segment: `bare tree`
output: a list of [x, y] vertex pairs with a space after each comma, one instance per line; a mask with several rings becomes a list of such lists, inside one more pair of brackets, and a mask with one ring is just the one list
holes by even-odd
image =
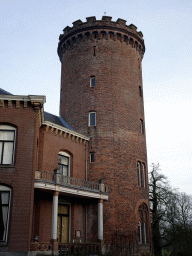
[[165, 203], [167, 199], [167, 195], [169, 191], [169, 186], [166, 177], [162, 174], [159, 173], [159, 163], [158, 165], [152, 164], [152, 169], [150, 173], [149, 184], [149, 195], [150, 201], [151, 219], [152, 239], [153, 244], [153, 248], [155, 256], [162, 256], [162, 241], [160, 229], [160, 224], [163, 219], [164, 219]]
[[166, 177], [160, 173], [159, 165], [152, 164], [152, 169], [150, 173], [149, 182], [150, 207], [151, 213], [152, 240], [153, 244], [153, 249], [155, 256], [162, 256], [162, 248], [168, 248], [172, 256], [181, 255], [192, 255], [192, 197], [184, 193], [179, 193], [177, 190], [170, 187]]

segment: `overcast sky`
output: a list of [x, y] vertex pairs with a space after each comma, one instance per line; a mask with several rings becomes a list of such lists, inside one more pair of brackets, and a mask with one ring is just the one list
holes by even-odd
[[123, 0], [102, 0], [95, 1], [83, 0], [0, 0], [0, 74], [1, 82], [0, 87], [16, 95], [46, 95], [45, 111], [58, 115], [59, 111], [60, 71], [61, 65], [57, 53], [58, 38], [62, 31], [67, 25], [72, 26], [72, 22], [80, 19], [85, 23], [86, 17], [93, 16], [100, 20], [105, 11], [107, 16], [112, 16], [113, 22], [120, 18], [127, 20], [127, 25], [133, 23], [144, 36], [146, 50], [142, 64], [145, 110], [145, 116], [149, 171], [151, 163], [159, 163], [161, 167], [161, 172], [166, 175], [172, 186], [179, 188], [181, 192], [192, 194], [192, 138], [191, 134], [192, 126], [192, 42], [192, 0], [137, 0], [133, 1]]

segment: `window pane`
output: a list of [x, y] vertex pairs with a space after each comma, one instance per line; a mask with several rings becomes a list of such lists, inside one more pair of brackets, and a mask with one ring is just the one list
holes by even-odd
[[0, 140], [3, 140], [8, 141], [6, 140], [13, 141], [14, 139], [14, 131], [0, 131]]
[[7, 225], [8, 209], [8, 206], [2, 206], [2, 211], [3, 219], [4, 227], [8, 226]]
[[91, 77], [91, 82], [90, 86], [93, 87], [95, 87], [95, 77]]
[[2, 207], [0, 207], [0, 241], [2, 241], [4, 236], [4, 225], [3, 218]]
[[9, 206], [9, 198], [10, 192], [8, 191], [0, 191], [0, 241], [6, 241], [7, 234], [8, 222]]
[[60, 159], [60, 163], [66, 165], [68, 165], [68, 157], [64, 156], [61, 156]]
[[141, 177], [140, 166], [140, 162], [138, 162], [137, 165], [138, 179], [138, 186], [141, 186]]
[[62, 165], [58, 165], [58, 168], [60, 171], [61, 176], [63, 172]]
[[90, 113], [90, 126], [95, 126], [96, 124], [96, 119], [95, 121], [96, 113]]
[[143, 171], [143, 187], [145, 187], [145, 165], [144, 164], [142, 165]]
[[95, 158], [94, 153], [90, 153], [90, 161], [92, 164], [95, 160]]
[[9, 202], [9, 192], [1, 192], [1, 203], [4, 204], [8, 204]]
[[3, 156], [3, 160], [2, 164], [12, 164], [12, 162], [13, 158], [12, 160], [13, 152], [13, 142], [8, 142], [4, 143], [4, 149]]
[[68, 176], [68, 166], [63, 166], [63, 173], [62, 173], [64, 176]]
[[3, 144], [4, 143], [0, 142], [0, 163], [1, 165], [2, 154], [2, 150]]

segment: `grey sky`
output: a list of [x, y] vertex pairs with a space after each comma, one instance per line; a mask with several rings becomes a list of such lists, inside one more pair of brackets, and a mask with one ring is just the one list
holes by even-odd
[[105, 13], [115, 21], [119, 18], [127, 20], [127, 24], [135, 24], [144, 35], [146, 50], [143, 61], [143, 78], [148, 156], [149, 167], [152, 162], [161, 164], [162, 172], [168, 177], [172, 186], [192, 194], [192, 139], [191, 135], [192, 81], [192, 1], [184, 0], [140, 0], [132, 1], [122, 0], [118, 2], [113, 0], [84, 1], [71, 0], [0, 0], [0, 27], [1, 31], [0, 50], [0, 71], [1, 83], [0, 87], [14, 94], [26, 95], [33, 94], [46, 95], [47, 101], [45, 105], [45, 111], [59, 115], [60, 67], [61, 67], [57, 52], [58, 38], [65, 26], [72, 26], [72, 22], [79, 19], [85, 21], [87, 16], [95, 16], [99, 20]]

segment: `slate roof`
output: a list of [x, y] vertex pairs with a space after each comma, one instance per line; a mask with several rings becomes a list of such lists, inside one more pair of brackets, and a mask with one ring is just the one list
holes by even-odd
[[75, 130], [68, 124], [67, 123], [62, 117], [54, 115], [44, 111], [44, 121], [48, 121], [53, 123], [64, 127], [73, 131]]
[[0, 89], [0, 95], [14, 95], [6, 91], [1, 88]]

